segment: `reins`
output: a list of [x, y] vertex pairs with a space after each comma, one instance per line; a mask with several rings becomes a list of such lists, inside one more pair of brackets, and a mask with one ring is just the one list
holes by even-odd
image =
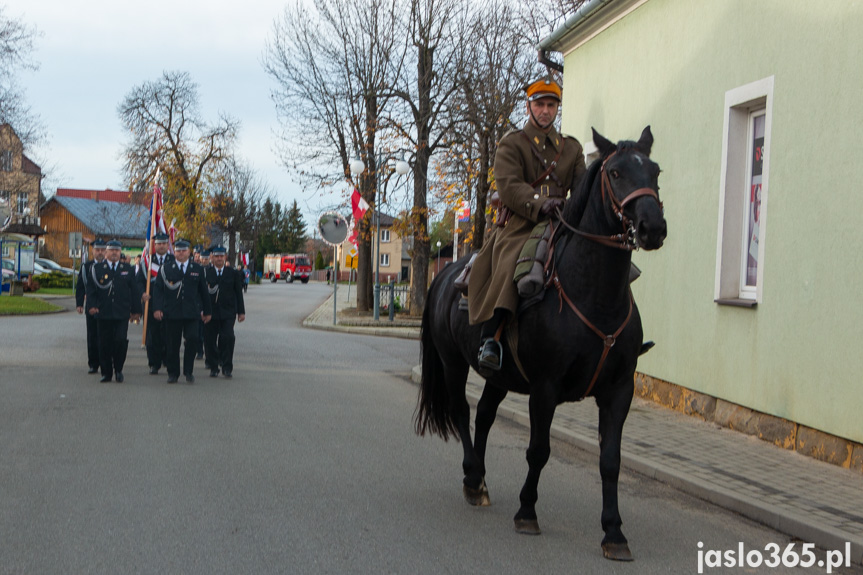
[[[638, 249], [633, 224], [623, 213], [623, 209], [628, 203], [645, 196], [652, 197], [663, 207], [656, 191], [650, 188], [639, 188], [627, 195], [622, 201], [618, 201], [612, 190], [605, 164], [618, 152], [614, 152], [604, 160], [601, 170], [601, 188], [603, 205], [606, 205], [606, 196], [610, 198], [611, 210], [624, 227], [623, 233], [606, 236], [583, 232], [566, 222], [560, 209], [556, 209], [559, 223], [575, 234], [602, 245], [631, 252]], [[589, 395], [598, 379], [610, 351], [617, 339], [631, 320], [634, 303], [631, 288], [629, 292], [629, 308], [626, 318], [613, 334], [605, 334], [582, 313], [566, 293], [561, 283], [556, 265], [554, 251], [555, 244], [554, 236], [559, 227], [552, 225], [552, 232], [549, 240], [550, 252], [544, 269], [549, 278], [545, 287], [554, 286], [558, 293], [560, 303], [559, 312], [561, 314], [564, 301], [585, 325], [603, 341], [603, 351], [595, 371], [586, 390], [578, 400], [582, 400]]]

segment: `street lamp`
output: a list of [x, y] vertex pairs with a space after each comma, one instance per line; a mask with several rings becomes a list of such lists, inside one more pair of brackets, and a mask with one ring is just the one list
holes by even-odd
[[439, 239], [436, 243], [438, 249], [438, 253], [436, 270], [436, 274], [439, 274], [440, 260], [441, 242]]
[[[379, 320], [380, 302], [380, 293], [381, 287], [379, 281], [380, 253], [380, 205], [385, 201], [381, 195], [381, 202], [377, 201], [377, 195], [381, 190], [381, 173], [383, 165], [388, 165], [390, 161], [395, 160], [393, 156], [387, 156], [384, 160], [374, 155], [376, 169], [375, 174], [375, 183], [376, 199], [374, 208], [376, 231], [376, 238], [375, 259], [376, 257], [374, 284], [374, 320]], [[350, 168], [352, 175], [357, 176], [361, 174], [365, 169], [365, 165], [360, 158], [356, 158], [350, 162]], [[410, 170], [410, 166], [405, 160], [396, 160], [394, 165], [395, 170], [398, 175], [406, 175]]]

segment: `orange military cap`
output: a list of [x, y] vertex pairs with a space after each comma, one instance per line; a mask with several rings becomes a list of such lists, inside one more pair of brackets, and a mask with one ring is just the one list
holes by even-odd
[[534, 101], [544, 97], [552, 97], [561, 102], [562, 91], [561, 86], [553, 79], [549, 76], [544, 76], [527, 85], [525, 89], [528, 101]]

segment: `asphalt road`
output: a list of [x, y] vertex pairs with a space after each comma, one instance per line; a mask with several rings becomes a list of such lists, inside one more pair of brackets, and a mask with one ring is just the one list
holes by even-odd
[[[622, 565], [601, 558], [600, 483], [596, 459], [557, 441], [541, 481], [538, 510], [543, 536], [516, 535], [511, 525], [527, 466], [523, 456], [528, 434], [520, 427], [499, 420], [492, 433], [488, 457], [491, 508], [472, 509], [461, 498], [461, 445], [414, 435], [411, 422], [417, 390], [408, 377], [419, 356], [418, 342], [304, 329], [300, 322], [329, 295], [327, 286], [278, 283], [251, 287], [247, 299], [247, 321], [237, 327], [234, 379], [211, 379], [199, 361], [195, 385], [166, 385], [166, 375], [148, 376], [138, 326], [132, 326], [125, 384], [98, 384], [98, 376], [86, 375], [83, 318], [74, 313], [0, 319], [0, 574], [55, 574], [438, 573], [697, 573], [698, 541], [707, 549], [736, 550], [742, 540], [748, 552], [775, 542], [785, 549], [787, 537], [645, 478], [624, 471], [621, 480], [621, 512], [636, 562]], [[705, 569], [705, 573], [784, 573], [790, 568]]]

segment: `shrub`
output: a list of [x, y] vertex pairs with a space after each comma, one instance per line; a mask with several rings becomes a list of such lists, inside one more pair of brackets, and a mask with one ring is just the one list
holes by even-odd
[[52, 272], [43, 274], [34, 279], [41, 287], [52, 288], [73, 288], [73, 275], [66, 275], [57, 271]]

